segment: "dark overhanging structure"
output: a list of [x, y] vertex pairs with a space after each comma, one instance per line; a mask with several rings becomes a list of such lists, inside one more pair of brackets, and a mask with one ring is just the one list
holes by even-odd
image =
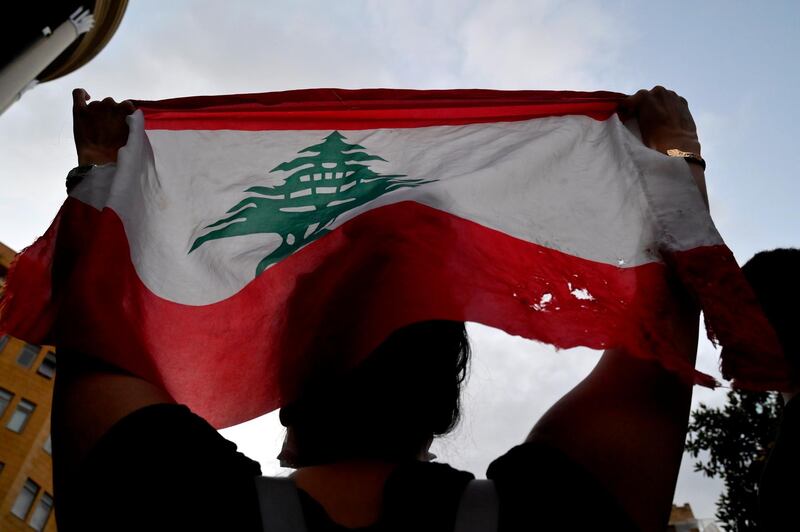
[[56, 2], [42, 1], [27, 3], [22, 7], [12, 7], [10, 20], [14, 22], [14, 38], [0, 50], [0, 113], [4, 112], [28, 90], [38, 84], [56, 79], [72, 72], [89, 62], [106, 46], [118, 28], [128, 4], [127, 0], [69, 0]]

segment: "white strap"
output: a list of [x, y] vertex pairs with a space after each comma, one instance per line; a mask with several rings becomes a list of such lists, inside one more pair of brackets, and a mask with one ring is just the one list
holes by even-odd
[[263, 529], [266, 532], [307, 532], [296, 486], [290, 478], [262, 477], [255, 478]]
[[498, 498], [495, 486], [492, 480], [483, 479], [470, 481], [462, 495], [456, 518], [455, 532], [496, 532], [498, 528]]

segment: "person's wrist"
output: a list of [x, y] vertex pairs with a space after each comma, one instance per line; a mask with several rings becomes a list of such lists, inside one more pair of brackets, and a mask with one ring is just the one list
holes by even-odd
[[117, 151], [104, 150], [100, 149], [85, 149], [78, 151], [78, 166], [99, 165], [97, 166], [111, 163], [116, 163], [117, 155]]
[[701, 157], [701, 145], [699, 141], [696, 137], [688, 136], [682, 137], [671, 137], [660, 140], [655, 148], [656, 150], [666, 154], [669, 149], [677, 149], [681, 151], [695, 154]]

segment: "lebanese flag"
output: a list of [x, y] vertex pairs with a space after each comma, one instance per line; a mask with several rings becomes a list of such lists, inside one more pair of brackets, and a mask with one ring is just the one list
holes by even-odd
[[778, 344], [732, 256], [714, 226], [685, 161], [648, 149], [616, 113], [622, 94], [526, 91], [452, 90], [441, 91], [320, 89], [249, 95], [187, 98], [139, 103], [129, 120], [130, 136], [115, 165], [95, 168], [70, 194], [47, 233], [21, 255], [8, 278], [0, 329], [32, 343], [52, 343], [99, 357], [157, 383], [219, 428], [260, 416], [296, 397], [312, 367], [351, 367], [397, 328], [422, 320], [472, 320], [559, 347], [624, 348], [636, 357], [653, 358], [696, 383], [713, 384], [676, 355], [665, 316], [673, 300], [667, 274], [672, 270], [703, 309], [714, 336], [732, 351], [726, 364], [742, 385], [780, 387], [787, 373]]

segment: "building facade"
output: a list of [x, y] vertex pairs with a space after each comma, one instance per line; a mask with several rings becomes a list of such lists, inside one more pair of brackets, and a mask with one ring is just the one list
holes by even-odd
[[720, 532], [720, 531], [713, 519], [700, 519], [695, 517], [690, 504], [686, 503], [682, 505], [677, 505], [673, 504], [672, 507], [667, 532]]
[[[32, 345], [10, 336], [0, 335], [0, 530], [4, 532], [40, 530], [51, 532], [56, 530], [53, 506], [52, 465], [50, 439], [50, 414], [55, 368], [54, 348]], [[4, 284], [5, 276], [15, 253], [0, 242], [0, 291]]]

